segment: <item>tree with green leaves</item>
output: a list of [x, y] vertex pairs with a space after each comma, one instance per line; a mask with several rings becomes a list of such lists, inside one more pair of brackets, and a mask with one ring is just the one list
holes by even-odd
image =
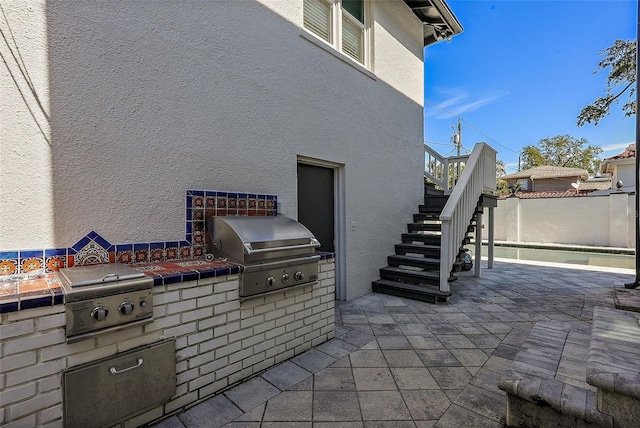
[[495, 194], [498, 195], [509, 194], [510, 192], [507, 186], [507, 182], [500, 177], [506, 175], [506, 165], [503, 160], [497, 159], [496, 162], [496, 189]]
[[581, 168], [588, 170], [591, 174], [597, 172], [599, 165], [599, 160], [598, 156], [602, 153], [601, 147], [594, 145], [589, 145], [587, 139], [583, 138], [578, 139], [567, 135], [559, 135], [554, 137], [541, 139], [536, 146], [529, 145], [524, 147], [522, 153], [522, 169], [526, 169], [543, 165], [548, 165], [564, 167]]
[[588, 122], [597, 125], [602, 118], [610, 113], [611, 106], [615, 103], [619, 103], [619, 99], [626, 93], [627, 97], [626, 101], [622, 106], [622, 110], [627, 117], [636, 114], [636, 103], [634, 95], [636, 90], [636, 41], [616, 40], [613, 45], [599, 53], [603, 58], [598, 65], [594, 74], [605, 69], [610, 69], [607, 81], [606, 94], [583, 108], [577, 118], [577, 125], [582, 126]]
[[496, 178], [506, 175], [506, 166], [504, 161], [499, 159], [497, 159], [496, 162]]

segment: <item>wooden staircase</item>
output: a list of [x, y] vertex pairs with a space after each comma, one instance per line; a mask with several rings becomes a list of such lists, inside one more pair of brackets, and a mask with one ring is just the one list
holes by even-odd
[[[413, 223], [407, 224], [407, 232], [401, 235], [401, 243], [395, 245], [395, 254], [387, 257], [388, 266], [380, 268], [380, 279], [372, 282], [373, 291], [397, 296], [435, 303], [447, 302], [451, 295], [450, 291], [446, 292], [440, 291], [439, 287], [441, 263], [440, 257], [441, 251], [441, 226], [439, 217], [449, 197], [441, 191], [436, 190], [432, 184], [425, 184], [425, 191], [424, 204], [418, 207], [418, 213], [413, 215]], [[460, 244], [459, 257], [465, 253], [463, 246], [469, 243], [468, 234], [475, 230], [475, 222], [477, 214], [483, 208], [479, 206], [470, 222], [464, 240]], [[463, 264], [457, 260], [449, 269], [449, 282], [456, 279], [455, 273], [460, 272]]]

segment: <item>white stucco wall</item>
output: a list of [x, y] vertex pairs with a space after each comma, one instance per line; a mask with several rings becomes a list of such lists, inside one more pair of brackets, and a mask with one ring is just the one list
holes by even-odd
[[[545, 243], [626, 248], [635, 248], [635, 196], [624, 193], [614, 194], [607, 196], [560, 198], [525, 199], [514, 198], [500, 199], [495, 210], [495, 240], [522, 243]], [[488, 216], [483, 216], [483, 221], [487, 230]]]
[[50, 124], [48, 59], [47, 52], [45, 1], [25, 1], [15, 2], [2, 0], [1, 4], [4, 15], [0, 17], [0, 29], [10, 44], [0, 43], [0, 52], [5, 60], [0, 63], [0, 250], [24, 248], [29, 245], [39, 247], [52, 247], [54, 242], [53, 189]]
[[343, 164], [346, 207], [346, 261], [348, 299], [366, 293], [420, 201], [422, 190], [422, 113], [423, 81], [421, 24], [402, 1], [373, 2], [374, 75], [363, 72], [301, 36], [302, 1], [219, 0], [212, 2], [89, 2], [53, 1], [45, 3], [0, 1], [15, 34], [21, 52], [29, 54], [26, 63], [50, 116], [43, 137], [18, 94], [7, 82], [3, 65], [2, 120], [9, 152], [14, 166], [0, 169], [1, 205], [0, 250], [67, 247], [93, 229], [113, 243], [175, 240], [184, 238], [184, 193], [186, 189], [215, 189], [278, 194], [283, 212], [296, 219], [296, 157], [300, 155]]
[[638, 220], [636, 216], [636, 202], [635, 197], [637, 197], [637, 192], [636, 195], [628, 198], [628, 203], [627, 212], [629, 213], [628, 230], [628, 240], [630, 248], [635, 248], [638, 252], [640, 249], [636, 248], [636, 229], [638, 224]]
[[616, 176], [613, 182], [613, 188], [615, 188], [615, 185], [618, 180], [622, 180], [625, 186], [635, 186], [635, 160], [631, 158], [630, 163], [617, 165], [616, 170]]

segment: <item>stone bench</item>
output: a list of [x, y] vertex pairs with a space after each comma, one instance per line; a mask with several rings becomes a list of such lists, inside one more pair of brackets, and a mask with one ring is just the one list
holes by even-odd
[[507, 408], [506, 425], [512, 427], [540, 427], [544, 426], [565, 427], [613, 427], [613, 417], [598, 411], [596, 388], [586, 383], [587, 358], [589, 347], [589, 335], [584, 326], [565, 322], [542, 321], [536, 323], [525, 342], [498, 384], [499, 388], [507, 393]]
[[596, 306], [593, 315], [593, 324], [589, 330], [584, 324], [548, 321], [537, 322], [498, 385], [507, 394], [507, 426], [529, 427], [548, 426], [564, 427], [587, 426], [626, 428], [640, 426], [640, 313]]
[[600, 307], [595, 307], [594, 313], [587, 368], [586, 381], [598, 389], [598, 406], [602, 412], [612, 415], [615, 421], [616, 427], [637, 427], [640, 423], [640, 313]]

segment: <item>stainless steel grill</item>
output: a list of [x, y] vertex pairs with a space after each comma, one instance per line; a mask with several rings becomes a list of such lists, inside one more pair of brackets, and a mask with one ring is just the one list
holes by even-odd
[[317, 282], [319, 255], [315, 255], [315, 248], [321, 245], [314, 236], [304, 225], [284, 216], [247, 216], [241, 217], [222, 216], [210, 218], [207, 225], [209, 238], [208, 251], [216, 256], [225, 258], [242, 266], [239, 291], [241, 300], [266, 294], [286, 288], [312, 284]]
[[145, 323], [152, 322], [153, 304], [152, 293], [153, 279], [126, 265], [114, 263], [84, 266], [60, 269], [57, 275], [62, 287], [65, 298], [66, 330], [67, 341], [71, 342], [90, 337], [105, 332], [118, 330], [130, 326]]

